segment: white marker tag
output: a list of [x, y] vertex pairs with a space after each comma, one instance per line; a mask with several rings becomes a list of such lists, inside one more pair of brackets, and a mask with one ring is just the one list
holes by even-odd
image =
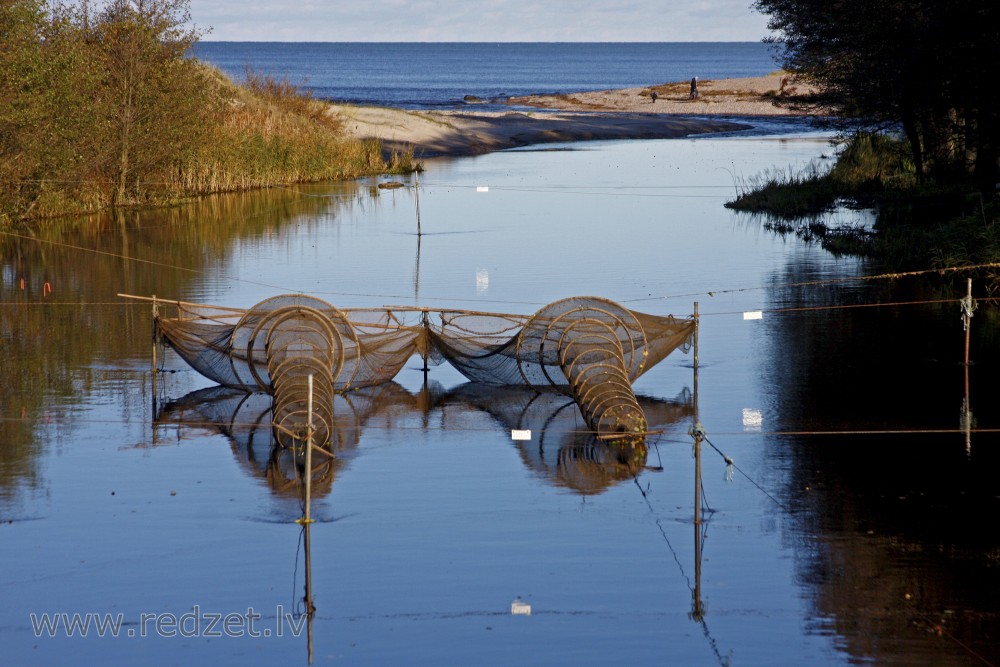
[[522, 601], [519, 598], [514, 600], [511, 606], [511, 611], [512, 615], [522, 615], [531, 616], [531, 605]]
[[763, 419], [761, 410], [745, 408], [742, 411], [742, 423], [745, 431], [760, 431], [762, 427], [762, 423]]
[[487, 186], [477, 186], [476, 191], [479, 192], [487, 192], [489, 191], [489, 187]]
[[517, 441], [531, 441], [531, 430], [523, 430], [513, 429], [511, 433], [512, 440]]
[[743, 313], [743, 320], [763, 320], [763, 311], [748, 311]]

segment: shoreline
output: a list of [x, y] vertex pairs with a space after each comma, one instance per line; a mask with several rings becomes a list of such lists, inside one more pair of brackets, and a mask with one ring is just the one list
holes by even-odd
[[707, 80], [699, 83], [699, 99], [689, 100], [690, 82], [660, 84], [649, 87], [511, 98], [505, 102], [512, 106], [537, 108], [541, 110], [481, 111], [411, 111], [392, 108], [331, 104], [328, 112], [339, 120], [346, 134], [355, 138], [381, 140], [385, 153], [413, 151], [415, 158], [476, 155], [499, 150], [543, 143], [627, 139], [662, 139], [750, 129], [752, 124], [740, 122], [741, 118], [809, 117], [821, 114], [796, 111], [775, 105], [776, 98], [795, 99], [813, 91], [790, 82], [787, 76], [776, 74], [757, 78]]

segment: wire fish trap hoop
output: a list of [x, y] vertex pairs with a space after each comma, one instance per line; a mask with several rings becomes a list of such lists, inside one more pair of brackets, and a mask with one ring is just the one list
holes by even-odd
[[[288, 353], [280, 349], [302, 352], [299, 348], [312, 347], [311, 356], [322, 361], [335, 382], [343, 385], [342, 391], [348, 389], [358, 371], [360, 344], [357, 333], [346, 314], [323, 300], [305, 295], [281, 295], [264, 300], [245, 312], [231, 332], [228, 353], [233, 362], [233, 371], [239, 383], [247, 390], [262, 389], [269, 392], [272, 386], [272, 358], [284, 359]], [[235, 364], [236, 359], [244, 361], [245, 365]]]
[[630, 385], [644, 370], [648, 344], [645, 331], [633, 312], [611, 301], [595, 297], [576, 297], [556, 302], [539, 310], [527, 323], [518, 337], [517, 348], [518, 367], [526, 383], [537, 388], [543, 379], [551, 386], [566, 386], [577, 403], [588, 426], [602, 436], [611, 437], [628, 434], [643, 435], [647, 430], [647, 421]]
[[[325, 446], [333, 436], [334, 422], [333, 405], [338, 380], [348, 387], [359, 365], [346, 363], [352, 350], [357, 350], [359, 342], [354, 328], [343, 313], [324, 301], [308, 296], [281, 296], [263, 301], [245, 314], [232, 333], [232, 348], [244, 347], [250, 373], [256, 385], [269, 391], [273, 396], [272, 421], [277, 441], [284, 447], [298, 448], [311, 437], [318, 446]], [[309, 402], [309, 376], [313, 377], [311, 413]]]

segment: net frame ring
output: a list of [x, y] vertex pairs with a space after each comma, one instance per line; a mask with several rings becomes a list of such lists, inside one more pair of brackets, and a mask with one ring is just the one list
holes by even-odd
[[[577, 384], [572, 376], [583, 377], [586, 373], [586, 369], [594, 365], [608, 366], [612, 360], [620, 360], [620, 371], [627, 375], [624, 360], [625, 354], [619, 337], [614, 329], [602, 321], [587, 318], [570, 323], [564, 330], [559, 342], [559, 363], [571, 386]], [[566, 336], [574, 332], [574, 328], [581, 324], [588, 324], [595, 321], [605, 330], [602, 332], [591, 331], [579, 332], [578, 336], [566, 341]], [[583, 347], [573, 358], [569, 359], [574, 347]], [[588, 355], [602, 357], [600, 361], [584, 359]], [[577, 364], [583, 365], [581, 370], [576, 370]]]
[[[335, 378], [343, 367], [345, 355], [343, 339], [331, 318], [320, 311], [308, 306], [289, 306], [275, 311], [270, 315], [271, 325], [268, 329], [265, 338], [265, 350], [270, 350], [275, 336], [296, 332], [282, 330], [281, 325], [291, 320], [305, 316], [305, 320], [325, 328], [325, 331], [316, 331], [310, 327], [310, 333], [326, 334], [325, 338], [332, 348], [336, 348], [335, 357], [331, 359], [333, 367], [329, 370]], [[262, 320], [251, 339], [251, 343], [254, 343], [260, 327], [269, 320]], [[268, 357], [269, 363], [271, 358], [269, 353]], [[315, 346], [310, 346], [315, 350]]]
[[[286, 374], [288, 370], [281, 370], [289, 365], [315, 366], [319, 374], [318, 380], [332, 382], [343, 366], [344, 351], [341, 337], [335, 328], [328, 328], [326, 332], [310, 329], [298, 332], [320, 335], [328, 350], [316, 345], [314, 340], [307, 341], [308, 349], [289, 350], [297, 341], [289, 341], [282, 347], [275, 348], [275, 342], [273, 335], [281, 336], [292, 335], [296, 332], [280, 328], [281, 320], [271, 327], [265, 340], [265, 346], [268, 351], [268, 373], [272, 386], [276, 384], [277, 376]], [[340, 360], [336, 362], [333, 353], [335, 349], [340, 351]], [[312, 321], [325, 326], [326, 323], [319, 320]], [[282, 358], [278, 358], [278, 352], [283, 353]]]
[[230, 360], [235, 375], [243, 388], [248, 389], [247, 384], [236, 369], [232, 360], [234, 351], [244, 350], [246, 354], [246, 362], [254, 381], [262, 390], [266, 390], [270, 387], [270, 383], [262, 383], [259, 379], [259, 374], [254, 372], [256, 361], [254, 355], [255, 340], [251, 337], [246, 343], [242, 343], [238, 340], [243, 337], [247, 330], [254, 331], [260, 322], [269, 318], [270, 313], [290, 303], [294, 304], [306, 301], [325, 303], [318, 299], [299, 294], [283, 294], [264, 299], [245, 311], [243, 315], [234, 327], [229, 339]]
[[[305, 445], [308, 435], [306, 425], [311, 417], [305, 409], [289, 410], [272, 421], [272, 426], [277, 430], [276, 437], [281, 447], [292, 448], [294, 443]], [[318, 443], [314, 442], [314, 446], [323, 447], [331, 432], [333, 424], [322, 414], [311, 414], [313, 422], [313, 435], [324, 434], [323, 442]], [[288, 444], [282, 439], [282, 435], [290, 439], [293, 444]], [[294, 420], [291, 424], [285, 423], [290, 419]]]
[[[331, 372], [336, 383], [346, 362], [346, 348], [343, 342], [343, 333], [349, 334], [349, 341], [360, 347], [357, 333], [343, 312], [329, 305], [335, 316], [331, 317], [319, 309], [302, 305], [288, 305], [274, 310], [259, 321], [247, 343], [247, 356], [252, 360], [256, 340], [265, 324], [273, 321], [265, 340], [265, 351], [273, 333], [280, 324], [300, 314], [309, 314], [313, 321], [327, 328], [331, 345], [336, 345], [337, 351]], [[274, 388], [272, 384], [263, 382], [257, 370], [256, 363], [251, 362], [249, 366], [254, 379], [262, 386]], [[358, 373], [359, 366], [355, 364], [352, 372], [344, 387], [349, 386]], [[336, 325], [343, 324], [344, 332]], [[316, 299], [317, 302], [326, 303]]]
[[[277, 354], [284, 354], [287, 358], [296, 357], [303, 358], [308, 351], [310, 358], [318, 359], [328, 359], [332, 356], [334, 341], [328, 321], [313, 316], [297, 318], [291, 326], [282, 326], [284, 321], [275, 321], [269, 329], [265, 341], [265, 348], [268, 352], [268, 364], [269, 372]], [[324, 364], [328, 368], [332, 366], [332, 360]], [[296, 314], [310, 314], [299, 309]]]
[[[637, 360], [637, 338], [634, 333], [638, 334], [639, 347], [644, 349], [649, 345], [644, 329], [634, 313], [616, 302], [600, 297], [569, 297], [544, 306], [531, 316], [518, 335], [515, 349], [518, 368], [522, 378], [528, 386], [535, 386], [528, 378], [523, 364], [533, 360], [525, 358], [530, 355], [537, 355], [537, 361], [545, 377], [551, 385], [558, 386], [546, 370], [545, 355], [545, 343], [549, 339], [549, 332], [565, 318], [583, 312], [600, 313], [603, 317], [585, 318], [599, 321], [617, 333], [617, 337], [622, 344], [622, 356], [630, 380], [634, 380], [641, 374], [646, 355]], [[537, 349], [531, 349], [530, 339], [544, 326]], [[622, 330], [628, 333], [628, 351], [626, 354]], [[616, 325], [611, 327], [605, 317]], [[549, 320], [546, 324], [541, 323], [543, 319]]]
[[[345, 314], [330, 303], [318, 298], [302, 294], [282, 294], [262, 300], [246, 311], [235, 326], [229, 340], [230, 358], [234, 374], [245, 390], [250, 390], [232, 363], [232, 353], [241, 349], [246, 352], [246, 362], [254, 380], [262, 390], [270, 387], [270, 382], [262, 382], [260, 375], [256, 368], [257, 362], [254, 356], [254, 350], [259, 329], [263, 323], [269, 320], [274, 312], [293, 306], [302, 306], [314, 309], [333, 321], [327, 313], [332, 313], [351, 330], [351, 338], [357, 343], [357, 335]], [[245, 345], [240, 344], [238, 339], [247, 329], [251, 329], [252, 335]]]

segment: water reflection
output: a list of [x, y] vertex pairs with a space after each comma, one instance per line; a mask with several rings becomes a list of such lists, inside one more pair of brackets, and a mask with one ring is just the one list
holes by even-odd
[[[771, 318], [772, 344], [765, 371], [765, 383], [774, 387], [769, 419], [778, 431], [880, 431], [847, 435], [795, 436], [771, 440], [774, 463], [790, 467], [788, 497], [799, 509], [791, 523], [807, 542], [799, 551], [801, 579], [810, 587], [818, 631], [834, 633], [854, 658], [884, 664], [969, 664], [979, 658], [996, 659], [996, 590], [1000, 590], [1000, 540], [989, 519], [1000, 509], [1000, 487], [993, 472], [1000, 461], [1000, 442], [995, 433], [968, 431], [960, 420], [968, 395], [980, 429], [997, 428], [995, 413], [988, 410], [1000, 397], [992, 371], [998, 360], [994, 315], [981, 310], [971, 322], [971, 367], [963, 366], [964, 335], [958, 303], [931, 303], [964, 296], [964, 279], [952, 286], [911, 279], [847, 289], [828, 286], [777, 290], [774, 306], [791, 309], [806, 305], [918, 302], [912, 305], [785, 313]], [[801, 283], [822, 278], [808, 265], [793, 266], [774, 280], [776, 284]]]
[[[582, 495], [597, 494], [622, 481], [631, 481], [646, 465], [648, 453], [647, 441], [610, 444], [595, 437], [581, 420], [578, 407], [571, 397], [555, 392], [539, 392], [517, 387], [489, 387], [470, 382], [451, 391], [440, 401], [441, 405], [466, 405], [488, 413], [507, 430], [531, 430], [532, 441], [514, 441], [525, 466], [550, 483]], [[665, 430], [678, 425], [686, 426], [695, 412], [691, 393], [686, 389], [671, 401], [638, 396], [639, 405], [646, 414], [650, 430]]]
[[[336, 459], [316, 462], [316, 496], [332, 499], [333, 484], [363, 470], [355, 456], [382, 456], [379, 468], [364, 473], [400, 484], [440, 464], [418, 447], [364, 449], [367, 440], [398, 444], [416, 420], [452, 431], [435, 451], [470, 456], [467, 441], [504, 441], [507, 429], [531, 427], [535, 439], [490, 454], [518, 455], [514, 474], [490, 480], [497, 485], [522, 483], [517, 467], [547, 481], [531, 484], [537, 503], [495, 512], [480, 532], [479, 514], [495, 508], [497, 487], [458, 510], [447, 493], [467, 491], [472, 484], [423, 489], [419, 478], [383, 502], [381, 490], [336, 486], [378, 520], [419, 503], [409, 518], [432, 518], [385, 540], [378, 526], [360, 522], [302, 527], [319, 564], [349, 562], [372, 586], [320, 589], [323, 612], [338, 606], [372, 615], [342, 622], [333, 612], [332, 635], [344, 627], [370, 643], [359, 661], [403, 662], [418, 635], [468, 643], [472, 627], [448, 620], [411, 631], [404, 639], [394, 615], [414, 609], [443, 580], [442, 609], [480, 610], [504, 575], [494, 561], [524, 564], [538, 595], [558, 601], [575, 616], [538, 615], [514, 644], [557, 663], [568, 645], [602, 660], [608, 631], [622, 638], [623, 661], [649, 662], [652, 654], [689, 664], [712, 662], [694, 625], [675, 612], [688, 609], [703, 624], [705, 612], [725, 647], [734, 647], [746, 664], [976, 664], [956, 640], [995, 663], [1000, 542], [992, 525], [998, 506], [997, 313], [980, 307], [972, 321], [969, 393], [961, 363], [964, 339], [957, 305], [768, 313], [752, 336], [732, 325], [710, 323], [701, 398], [709, 432], [722, 430], [718, 415], [759, 407], [764, 433], [735, 432], [794, 512], [780, 524], [769, 500], [707, 490], [720, 504], [701, 589], [700, 552], [689, 569], [690, 492], [685, 446], [662, 450], [681, 483], [654, 478], [649, 522], [636, 521], [630, 467], [658, 463], [653, 454], [624, 458], [581, 437], [560, 397], [524, 395], [510, 402], [460, 386], [451, 393], [431, 384], [424, 392], [392, 388], [368, 406], [356, 395], [336, 413], [345, 417]], [[122, 512], [121, 477], [135, 477], [134, 486], [212, 474], [215, 450], [115, 451], [122, 443], [145, 442], [155, 414], [149, 397], [149, 306], [121, 303], [118, 291], [248, 306], [276, 292], [259, 283], [282, 283], [282, 288], [378, 292], [334, 300], [347, 306], [476, 296], [481, 285], [496, 299], [549, 299], [578, 291], [640, 297], [765, 284], [772, 308], [809, 307], [956, 297], [913, 280], [786, 289], [786, 284], [848, 276], [857, 264], [749, 232], [708, 198], [670, 199], [670, 219], [648, 215], [650, 199], [554, 196], [539, 193], [472, 199], [459, 191], [427, 200], [425, 224], [441, 235], [414, 236], [412, 199], [397, 194], [400, 224], [373, 215], [345, 221], [345, 210], [395, 206], [392, 197], [346, 183], [339, 198], [277, 190], [205, 200], [188, 207], [96, 219], [86, 227], [41, 228], [34, 238], [0, 237], [0, 513], [57, 479], [58, 492], [36, 505], [51, 514], [44, 522], [3, 525], [15, 595], [4, 618], [15, 656], [78, 657], [96, 642], [42, 645], [25, 628], [25, 612], [43, 600], [65, 607], [102, 607], [110, 598], [134, 616], [151, 604], [181, 609], [204, 596], [230, 601], [236, 595], [267, 595], [245, 583], [220, 583], [232, 570], [230, 544], [259, 559], [237, 572], [266, 577], [291, 570], [292, 532], [276, 545], [227, 498], [259, 499], [258, 484], [271, 490], [267, 512], [283, 519], [300, 516], [302, 463], [273, 454], [267, 400], [197, 396], [177, 400], [153, 433], [164, 440], [200, 429], [226, 434], [240, 473], [212, 491], [219, 518], [203, 521], [205, 504], [133, 489], [135, 516]], [[453, 180], [473, 185], [510, 174], [561, 184], [571, 174], [585, 184], [607, 164], [577, 173], [546, 157], [571, 159], [582, 153], [517, 155], [463, 162]], [[725, 158], [761, 148], [759, 144], [700, 141], [656, 149], [689, 171], [718, 169], [704, 155]], [[691, 575], [691, 603], [669, 573], [642, 565], [661, 552], [629, 541], [661, 530]], [[686, 396], [642, 405], [651, 422], [686, 431]], [[767, 431], [950, 429], [946, 434], [770, 436]], [[201, 575], [168, 594], [144, 579], [160, 580], [180, 562]], [[461, 529], [473, 540], [454, 562], [443, 563], [438, 549]], [[761, 307], [760, 292], [728, 294], [719, 311]], [[664, 172], [645, 157], [627, 176], [645, 186]], [[648, 378], [651, 394], [673, 395], [672, 368]], [[959, 432], [960, 405], [967, 392], [979, 431]], [[610, 221], [622, 221], [622, 244], [594, 238]], [[44, 549], [44, 558], [23, 555], [47, 541], [73, 540], [74, 550]], [[183, 373], [168, 376], [177, 396], [202, 385]], [[131, 653], [110, 662], [136, 663], [149, 648], [101, 643]], [[607, 509], [568, 516], [574, 496]], [[463, 437], [468, 425], [493, 420], [488, 437]], [[208, 645], [218, 663], [244, 649]], [[579, 539], [580, 551], [549, 539], [553, 532]], [[499, 230], [481, 245], [458, 234]], [[253, 647], [278, 661], [285, 645]], [[400, 568], [394, 548], [403, 543], [411, 567]], [[350, 651], [350, 641], [328, 640], [327, 651]], [[652, 417], [659, 409], [683, 415], [677, 421]], [[425, 662], [446, 650], [423, 644]], [[615, 577], [585, 578], [596, 566]]]
[[[5, 508], [42, 485], [36, 462], [43, 448], [43, 427], [55, 419], [57, 428], [72, 433], [73, 421], [65, 419], [66, 408], [76, 404], [102, 382], [98, 360], [148, 359], [149, 309], [143, 304], [124, 304], [113, 295], [120, 291], [156, 294], [198, 294], [203, 283], [226, 272], [235, 240], [249, 249], [269, 243], [291, 225], [320, 226], [364, 204], [368, 194], [356, 183], [342, 183], [320, 189], [298, 188], [294, 191], [261, 191], [205, 198], [184, 206], [147, 211], [122, 210], [81, 219], [49, 222], [30, 232], [0, 233], [0, 443], [0, 507]], [[133, 368], [120, 371], [134, 374], [142, 370]]]
[[[224, 387], [212, 387], [192, 392], [179, 399], [167, 403], [158, 411], [154, 427], [172, 424], [198, 430], [207, 428], [223, 434], [230, 440], [234, 455], [241, 466], [250, 476], [265, 480], [276, 496], [299, 499], [305, 472], [303, 454], [279, 444], [272, 427], [272, 396], [264, 393], [248, 393]], [[314, 447], [317, 456], [312, 460], [312, 497], [322, 497], [329, 494], [335, 479], [355, 454], [366, 422], [378, 413], [383, 415], [421, 409], [422, 397], [413, 395], [394, 382], [335, 395], [333, 409], [334, 423], [326, 450], [331, 455], [325, 456]], [[178, 437], [183, 438], [183, 432], [179, 431]]]
[[[447, 392], [437, 383], [427, 383], [415, 394], [393, 382], [336, 395], [330, 456], [319, 456], [306, 465], [301, 455], [278, 444], [271, 422], [272, 396], [216, 386], [195, 391], [159, 407], [153, 427], [155, 433], [169, 425], [177, 428], [177, 440], [208, 430], [228, 437], [238, 464], [246, 475], [265, 482], [279, 501], [297, 503], [303, 510], [301, 538], [304, 579], [295, 618], [306, 622], [307, 660], [313, 663], [313, 624], [317, 609], [312, 594], [312, 530], [309, 507], [313, 501], [330, 495], [335, 481], [347, 470], [351, 460], [362, 451], [359, 447], [365, 428], [385, 428], [416, 416], [426, 426], [432, 420], [446, 430], [468, 428], [470, 416], [485, 413], [505, 431], [523, 429], [532, 431], [533, 440], [514, 442], [523, 464], [550, 484], [583, 496], [597, 495], [622, 482], [633, 482], [646, 465], [648, 452], [645, 442], [612, 443], [598, 439], [587, 430], [574, 399], [556, 391], [538, 392], [528, 388], [465, 383]], [[685, 388], [671, 401], [642, 396], [637, 397], [653, 430], [687, 429], [696, 411], [691, 392]], [[696, 547], [693, 619], [701, 626], [721, 664], [725, 665], [705, 622], [701, 598], [701, 539]], [[695, 526], [696, 533], [704, 534], [703, 526]]]
[[[531, 430], [532, 441], [513, 441], [524, 465], [550, 484], [583, 495], [599, 494], [618, 483], [631, 480], [646, 467], [648, 452], [647, 442], [612, 443], [598, 439], [583, 422], [574, 399], [555, 391], [541, 393], [525, 387], [490, 386], [469, 382], [446, 392], [436, 383], [429, 383], [416, 393], [410, 393], [395, 382], [335, 395], [334, 407], [335, 423], [330, 445], [331, 456], [312, 459], [312, 495], [318, 498], [329, 494], [336, 478], [356, 455], [366, 424], [379, 429], [415, 414], [426, 424], [432, 414], [439, 414], [443, 430], [467, 429], [469, 415], [484, 411], [506, 430]], [[305, 473], [303, 456], [277, 444], [271, 424], [271, 396], [261, 393], [248, 393], [219, 386], [195, 391], [164, 405], [158, 412], [153, 431], [166, 424], [178, 425], [178, 437], [184, 439], [183, 429], [210, 429], [228, 437], [240, 466], [251, 476], [265, 481], [278, 497], [298, 498]], [[672, 400], [638, 397], [652, 429], [662, 431], [680, 426], [686, 428], [694, 412], [692, 396], [686, 388]]]

